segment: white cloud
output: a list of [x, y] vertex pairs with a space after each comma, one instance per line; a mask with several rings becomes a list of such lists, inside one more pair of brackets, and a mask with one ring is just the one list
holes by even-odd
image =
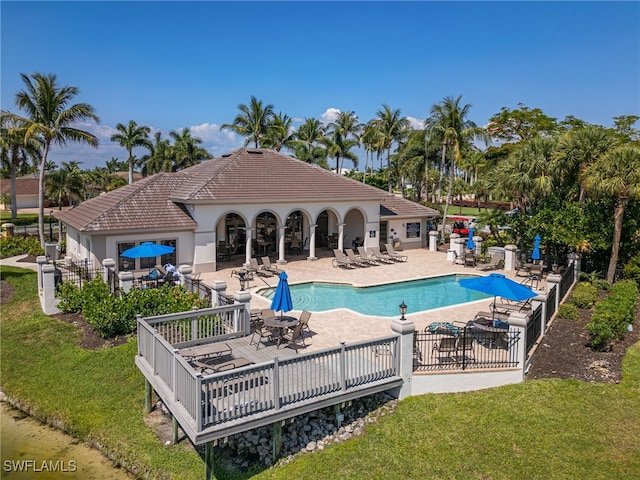
[[424, 129], [424, 119], [418, 119], [414, 117], [406, 116], [408, 117], [406, 117], [410, 124], [410, 128], [414, 130], [419, 130]]
[[336, 120], [336, 119], [338, 115], [341, 111], [338, 109], [331, 107], [330, 106], [321, 116], [321, 120], [324, 125], [326, 125]]

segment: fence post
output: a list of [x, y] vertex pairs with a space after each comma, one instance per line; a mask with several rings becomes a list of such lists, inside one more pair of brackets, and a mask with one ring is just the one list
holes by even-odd
[[118, 273], [120, 287], [124, 293], [128, 293], [132, 289], [133, 285], [134, 276], [132, 272], [126, 271], [122, 271]]
[[50, 315], [60, 313], [60, 311], [57, 307], [57, 302], [55, 296], [55, 266], [51, 264], [40, 265], [39, 271], [41, 269], [42, 281], [42, 293], [40, 296], [42, 309], [45, 314]]
[[482, 246], [484, 239], [482, 236], [476, 235], [477, 236], [473, 236], [474, 246], [475, 244], [474, 253], [476, 255], [481, 255], [482, 253]]
[[415, 329], [415, 325], [413, 321], [407, 319], [403, 317], [401, 318], [392, 320], [391, 325], [392, 331], [399, 334], [398, 344], [399, 346], [399, 374], [403, 381], [402, 385], [391, 393], [401, 399], [411, 396], [413, 368], [413, 342]]
[[243, 304], [245, 308], [242, 314], [237, 310], [235, 316], [235, 322], [234, 328], [236, 332], [244, 332], [245, 337], [251, 333], [250, 328], [250, 307], [251, 293], [245, 290], [242, 290], [234, 292], [234, 298], [235, 302]]
[[430, 231], [429, 232], [429, 251], [436, 252], [438, 249], [438, 232], [434, 230]]
[[519, 332], [518, 339], [518, 346], [517, 350], [518, 356], [517, 362], [521, 368], [522, 378], [523, 382], [526, 371], [527, 345], [527, 341], [526, 337], [528, 317], [526, 314], [521, 313], [517, 313], [511, 313], [508, 319], [509, 325]]
[[507, 271], [511, 271], [516, 270], [516, 265], [517, 245], [507, 245], [503, 248], [505, 249], [504, 270]]
[[547, 291], [551, 291], [555, 284], [556, 289], [555, 302], [555, 311], [557, 311], [561, 302], [560, 294], [561, 294], [560, 288], [560, 284], [562, 280], [562, 275], [558, 274], [549, 273], [547, 276]]
[[115, 294], [115, 287], [114, 283], [115, 277], [115, 260], [110, 258], [105, 258], [102, 263], [103, 269], [103, 281], [109, 285], [111, 291]]
[[573, 253], [568, 254], [568, 263], [574, 265], [574, 283], [580, 282], [581, 260], [581, 254], [575, 252], [571, 252]]
[[192, 272], [192, 266], [188, 265], [181, 265], [178, 267], [179, 277], [179, 282], [177, 282], [181, 285], [185, 285], [186, 284], [185, 277], [190, 277]]
[[542, 310], [541, 331], [542, 336], [546, 331], [547, 306], [547, 292], [543, 293], [539, 292], [537, 297], [532, 298], [531, 312], [534, 312], [540, 306]]
[[220, 301], [220, 295], [226, 295], [227, 283], [223, 281], [213, 281], [211, 284], [212, 291], [211, 306], [220, 306], [223, 302]]
[[456, 252], [458, 256], [464, 256], [465, 242], [466, 244], [467, 239], [462, 237], [457, 237], [459, 238], [455, 238], [450, 242], [455, 246], [453, 247]]

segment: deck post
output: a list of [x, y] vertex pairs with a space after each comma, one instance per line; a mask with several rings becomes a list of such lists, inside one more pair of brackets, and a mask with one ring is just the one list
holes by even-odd
[[275, 460], [280, 456], [282, 448], [282, 422], [278, 421], [272, 424], [273, 433], [272, 438], [272, 459], [275, 464]]
[[214, 444], [213, 440], [205, 443], [205, 465], [206, 469], [205, 480], [215, 480], [215, 465]]
[[562, 275], [549, 273], [547, 276], [547, 292], [551, 291], [554, 286], [556, 287], [555, 304], [554, 312], [557, 312], [562, 299], [560, 297], [561, 294], [560, 289], [560, 284], [562, 280]]
[[517, 353], [518, 351], [518, 364], [521, 368], [522, 377], [520, 381], [524, 381], [525, 373], [527, 369], [527, 337], [526, 339], [528, 318], [526, 314], [518, 312], [514, 312], [509, 315], [508, 321], [511, 327], [515, 330], [519, 332], [519, 343]]
[[250, 309], [251, 293], [245, 289], [234, 292], [233, 298], [236, 302], [244, 304], [244, 309], [241, 314], [236, 310], [234, 317], [234, 328], [235, 332], [244, 332], [245, 337], [251, 333], [250, 326]]
[[413, 321], [407, 319], [402, 316], [402, 318], [394, 319], [391, 323], [391, 330], [399, 334], [398, 345], [398, 360], [399, 370], [398, 374], [402, 378], [403, 382], [401, 386], [394, 389], [393, 393], [397, 398], [402, 399], [411, 395], [413, 368], [413, 340], [415, 329], [415, 325]]
[[281, 406], [279, 391], [279, 361], [278, 357], [274, 357], [273, 376], [274, 377], [273, 384], [273, 390], [274, 406], [275, 410], [279, 410]]
[[340, 344], [341, 349], [340, 352], [339, 362], [340, 374], [339, 372], [340, 387], [341, 391], [346, 391], [346, 362], [345, 347], [345, 343], [343, 340]]
[[175, 416], [172, 415], [172, 443], [177, 445], [178, 441], [178, 422]]
[[145, 413], [150, 413], [152, 409], [152, 394], [153, 390], [151, 384], [147, 378], [145, 376]]

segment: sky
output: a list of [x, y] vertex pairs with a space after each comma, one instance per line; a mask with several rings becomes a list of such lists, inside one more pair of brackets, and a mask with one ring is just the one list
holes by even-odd
[[74, 101], [92, 104], [101, 122], [81, 125], [100, 139], [99, 149], [72, 143], [52, 151], [49, 158], [57, 163], [79, 161], [83, 170], [104, 165], [113, 157], [126, 161], [128, 152], [110, 139], [116, 125], [133, 120], [167, 136], [169, 131], [189, 128], [213, 157], [243, 146], [245, 139], [219, 127], [234, 120], [240, 104], [249, 104], [252, 95], [293, 118], [295, 127], [312, 117], [329, 123], [338, 111], [353, 111], [363, 123], [375, 117], [384, 104], [401, 111], [418, 128], [433, 106], [448, 96], [462, 96], [462, 104], [471, 104], [468, 118], [481, 127], [503, 107], [514, 109], [521, 103], [560, 120], [570, 115], [591, 123], [612, 127], [614, 115], [640, 115], [640, 2], [420, 2], [314, 2], [294, 1], [276, 2], [152, 1], [130, 2], [0, 1], [1, 75], [0, 102], [2, 109], [18, 113], [14, 95], [25, 87], [19, 74], [56, 73], [60, 85], [73, 85], [81, 91]]

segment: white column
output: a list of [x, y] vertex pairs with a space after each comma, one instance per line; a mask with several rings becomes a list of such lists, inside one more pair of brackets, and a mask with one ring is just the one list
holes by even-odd
[[236, 302], [244, 304], [245, 306], [243, 313], [243, 315], [238, 315], [236, 318], [235, 332], [243, 332], [247, 335], [251, 334], [250, 329], [250, 307], [251, 293], [246, 290], [240, 290], [233, 293], [235, 294], [233, 296]]
[[438, 232], [433, 230], [429, 232], [429, 251], [436, 252], [438, 249]]
[[287, 262], [285, 258], [285, 234], [286, 226], [279, 226], [278, 243], [278, 250], [279, 256], [277, 262], [279, 264], [286, 264]]
[[517, 246], [513, 245], [506, 245], [505, 248], [504, 271], [512, 271], [516, 269], [516, 264]]
[[122, 271], [118, 273], [119, 281], [119, 285], [123, 292], [127, 293], [132, 289], [133, 285], [134, 276], [132, 272], [128, 271]]
[[403, 317], [399, 319], [394, 319], [391, 323], [391, 327], [392, 331], [399, 334], [399, 347], [398, 351], [400, 368], [399, 375], [403, 378], [403, 383], [397, 392], [398, 399], [402, 399], [411, 395], [411, 387], [413, 372], [413, 337], [415, 334], [415, 327], [414, 322]]
[[245, 266], [248, 266], [250, 263], [252, 248], [252, 240], [253, 228], [247, 228], [246, 230], [245, 241], [246, 245], [245, 250]]
[[310, 230], [309, 245], [309, 255], [308, 260], [317, 260], [317, 258], [315, 254], [315, 246], [316, 248], [315, 241], [316, 231], [317, 225], [313, 224], [309, 226]]
[[473, 239], [475, 247], [474, 252], [475, 255], [481, 255], [482, 251], [482, 246], [483, 240], [484, 240], [482, 236], [474, 236]]
[[339, 223], [338, 226], [338, 242], [337, 249], [344, 251], [344, 229], [345, 223]]
[[526, 314], [520, 313], [511, 313], [508, 319], [510, 327], [520, 332], [518, 346], [517, 344], [518, 360], [522, 375], [521, 381], [524, 381], [524, 378], [527, 367], [526, 363], [527, 353], [527, 338], [526, 340], [527, 324], [528, 318]]

